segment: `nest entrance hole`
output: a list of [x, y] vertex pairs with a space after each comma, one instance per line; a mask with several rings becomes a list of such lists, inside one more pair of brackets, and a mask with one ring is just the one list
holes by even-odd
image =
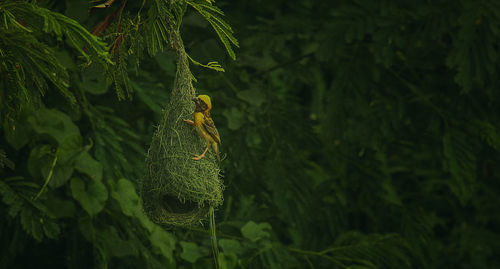
[[184, 202], [178, 199], [178, 198], [171, 195], [163, 195], [162, 198], [162, 202], [164, 210], [169, 214], [185, 214], [190, 213], [199, 209], [199, 207], [197, 203], [188, 200], [184, 201]]

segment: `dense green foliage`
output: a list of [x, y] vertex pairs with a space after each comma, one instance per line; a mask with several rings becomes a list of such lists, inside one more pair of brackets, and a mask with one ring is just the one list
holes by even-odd
[[[496, 211], [500, 205], [500, 114], [499, 71], [500, 4], [497, 0], [383, 1], [360, 0], [234, 1], [187, 0], [103, 1], [94, 4], [87, 0], [0, 1], [0, 121], [0, 215], [0, 268], [213, 268], [207, 223], [189, 228], [160, 227], [149, 220], [142, 211], [139, 188], [144, 169], [145, 154], [174, 84], [176, 55], [170, 50], [169, 31], [180, 30], [199, 92], [211, 95], [215, 109], [211, 113], [222, 137], [224, 203], [216, 212], [220, 268], [500, 268], [500, 216]], [[92, 4], [104, 6], [88, 12]]]

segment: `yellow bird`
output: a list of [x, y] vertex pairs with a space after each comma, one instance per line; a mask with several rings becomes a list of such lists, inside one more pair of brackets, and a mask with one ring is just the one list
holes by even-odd
[[194, 121], [188, 120], [183, 121], [194, 126], [199, 135], [205, 139], [207, 145], [203, 153], [200, 155], [195, 154], [194, 160], [200, 160], [205, 157], [206, 152], [212, 147], [216, 154], [218, 161], [220, 162], [219, 146], [221, 143], [220, 137], [218, 131], [210, 114], [212, 107], [211, 101], [209, 95], [200, 95], [192, 99], [195, 102]]

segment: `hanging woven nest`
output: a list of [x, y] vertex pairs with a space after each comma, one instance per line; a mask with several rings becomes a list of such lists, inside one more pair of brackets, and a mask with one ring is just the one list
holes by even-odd
[[192, 76], [189, 69], [187, 56], [178, 33], [174, 33], [171, 37], [173, 45], [177, 52], [178, 57], [177, 70], [173, 89], [171, 95], [170, 102], [164, 110], [162, 119], [154, 135], [146, 159], [146, 168], [145, 175], [142, 181], [142, 197], [144, 209], [152, 221], [162, 224], [182, 226], [191, 225], [205, 218], [211, 206], [215, 208], [223, 203], [223, 184], [220, 178], [220, 170], [214, 154], [209, 154], [201, 160], [192, 160], [193, 155], [203, 150], [206, 143], [201, 139], [192, 126], [186, 124], [183, 119], [193, 119], [194, 104], [191, 99], [196, 96], [192, 83]]

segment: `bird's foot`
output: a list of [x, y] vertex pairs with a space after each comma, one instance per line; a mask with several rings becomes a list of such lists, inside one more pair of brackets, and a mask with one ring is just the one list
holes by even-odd
[[205, 154], [200, 154], [202, 155], [195, 154], [195, 157], [192, 157], [193, 160], [200, 160], [204, 158], [205, 156]]

